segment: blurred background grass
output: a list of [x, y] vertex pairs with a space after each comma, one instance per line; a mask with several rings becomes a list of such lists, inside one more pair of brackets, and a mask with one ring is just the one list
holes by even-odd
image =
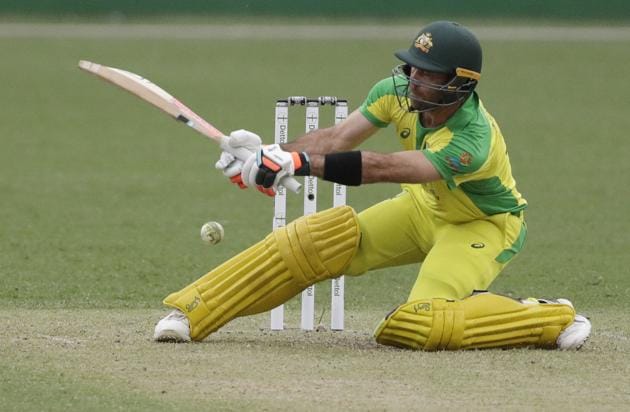
[[[255, 192], [235, 190], [213, 167], [218, 149], [147, 105], [78, 71], [78, 59], [87, 59], [141, 73], [168, 90], [225, 131], [238, 128], [252, 129], [272, 141], [274, 99], [289, 95], [335, 95], [347, 97], [353, 110], [360, 104], [373, 83], [387, 75], [396, 62], [391, 52], [407, 46], [416, 29], [399, 39], [345, 39], [341, 36], [323, 40], [269, 39], [190, 39], [58, 36], [51, 38], [5, 34], [0, 37], [0, 78], [4, 79], [0, 117], [0, 306], [51, 307], [159, 307], [161, 298], [264, 236], [271, 229], [272, 201]], [[508, 33], [505, 38], [482, 38], [486, 58], [479, 91], [487, 108], [495, 115], [505, 134], [519, 189], [531, 203], [527, 213], [529, 236], [525, 250], [494, 284], [494, 291], [527, 296], [568, 296], [585, 308], [616, 306], [627, 308], [630, 291], [628, 250], [630, 225], [625, 215], [629, 198], [626, 182], [629, 157], [627, 100], [630, 90], [625, 69], [630, 63], [627, 36], [617, 40], [513, 40]], [[405, 298], [418, 270], [417, 266], [382, 270], [347, 282], [348, 310], [378, 309], [385, 312]], [[109, 2], [109, 9], [99, 9], [105, 2], [90, 2], [94, 10], [71, 9], [68, 2], [9, 2], [0, 5], [3, 21], [78, 19], [101, 19], [113, 14], [142, 21], [142, 11], [124, 8], [132, 2]], [[542, 16], [516, 8], [511, 15], [522, 27], [556, 17], [559, 25], [590, 24], [604, 17], [623, 26], [628, 10], [625, 2], [611, 2], [606, 15], [573, 10], [564, 16], [553, 14], [567, 2], [557, 1]], [[359, 210], [399, 192], [397, 186], [381, 184], [349, 190], [349, 203]], [[201, 224], [214, 219], [225, 225], [226, 240], [213, 248], [204, 246], [197, 235]], [[394, 134], [388, 128], [363, 146], [372, 150], [398, 150]], [[257, 17], [254, 12], [236, 7], [244, 3], [235, 1], [233, 13], [215, 13], [224, 20]], [[294, 110], [291, 118], [292, 136], [303, 129], [303, 112]], [[364, 13], [360, 16], [380, 20], [410, 13], [401, 3], [392, 16]], [[330, 185], [320, 185], [321, 208], [330, 204]], [[165, 9], [149, 18], [187, 18]], [[453, 10], [436, 6], [429, 15], [443, 15]], [[291, 214], [296, 218], [302, 198], [296, 197]], [[322, 302], [328, 298], [326, 285], [317, 295]], [[392, 19], [380, 21], [379, 26], [397, 27]], [[479, 17], [476, 13], [456, 14], [465, 20]], [[125, 29], [123, 24], [108, 26], [110, 30]], [[211, 10], [196, 19], [216, 16]]]
[[428, 0], [390, 0], [386, 2], [378, 0], [319, 0], [315, 2], [304, 0], [282, 0], [264, 1], [242, 0], [188, 0], [184, 2], [175, 2], [167, 0], [5, 0], [0, 5], [0, 14], [9, 18], [61, 19], [125, 21], [150, 18], [169, 19], [181, 17], [214, 19], [219, 18], [274, 18], [279, 16], [292, 19], [327, 20], [349, 19], [392, 20], [414, 16], [425, 19], [436, 19], [440, 18], [459, 19], [463, 18], [504, 20], [517, 19], [562, 21], [569, 24], [577, 22], [626, 22], [630, 16], [630, 7], [625, 0], [609, 0], [599, 3], [588, 0], [552, 0], [544, 2], [533, 0], [506, 0], [499, 2], [492, 0], [450, 0], [446, 2], [435, 2]]

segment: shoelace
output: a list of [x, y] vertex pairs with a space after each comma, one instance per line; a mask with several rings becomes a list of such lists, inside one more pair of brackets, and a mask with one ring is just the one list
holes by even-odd
[[167, 317], [167, 319], [171, 319], [182, 320], [186, 319], [186, 316], [180, 311], [174, 310], [176, 311], [171, 312]]

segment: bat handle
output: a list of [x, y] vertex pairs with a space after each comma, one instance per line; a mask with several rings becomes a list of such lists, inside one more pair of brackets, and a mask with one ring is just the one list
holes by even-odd
[[302, 186], [296, 179], [290, 176], [285, 176], [280, 180], [280, 184], [296, 194], [300, 193]]
[[[251, 152], [244, 148], [234, 148], [230, 146], [227, 142], [227, 137], [225, 136], [221, 138], [220, 148], [230, 153], [240, 160], [243, 161], [247, 160], [251, 154]], [[302, 185], [294, 178], [290, 176], [286, 176], [280, 180], [280, 184], [295, 193], [299, 193], [301, 191]]]

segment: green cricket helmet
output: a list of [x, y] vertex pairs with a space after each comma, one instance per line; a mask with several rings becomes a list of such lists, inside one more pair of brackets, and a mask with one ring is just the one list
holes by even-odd
[[[412, 112], [422, 112], [456, 104], [466, 99], [474, 90], [481, 76], [482, 58], [482, 51], [478, 40], [471, 31], [457, 23], [446, 21], [437, 21], [430, 24], [420, 30], [408, 50], [399, 50], [394, 55], [405, 63], [393, 69], [393, 77], [396, 94], [402, 107]], [[450, 76], [448, 81], [442, 84], [423, 82], [410, 77], [412, 67], [431, 72], [446, 74]], [[439, 98], [434, 101], [430, 101], [413, 94], [410, 90], [410, 83], [429, 89], [439, 91]]]

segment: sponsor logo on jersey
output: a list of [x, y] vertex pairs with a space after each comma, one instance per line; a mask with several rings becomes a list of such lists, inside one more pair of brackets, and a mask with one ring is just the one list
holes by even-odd
[[411, 132], [409, 128], [405, 128], [400, 132], [399, 136], [404, 139], [408, 137], [409, 137], [410, 133]]
[[462, 152], [458, 158], [451, 156], [446, 156], [446, 160], [450, 168], [456, 171], [460, 171], [465, 167], [470, 166], [472, 162], [472, 155], [467, 152]]
[[429, 51], [433, 46], [432, 37], [431, 33], [421, 33], [417, 38], [414, 43], [415, 47], [425, 53], [428, 53]]
[[460, 163], [464, 166], [470, 166], [470, 165], [472, 161], [472, 155], [468, 152], [464, 152], [460, 155], [459, 159]]
[[456, 158], [451, 156], [448, 156], [447, 155], [446, 160], [450, 169], [458, 171], [461, 166], [460, 162], [459, 164], [459, 159]]

